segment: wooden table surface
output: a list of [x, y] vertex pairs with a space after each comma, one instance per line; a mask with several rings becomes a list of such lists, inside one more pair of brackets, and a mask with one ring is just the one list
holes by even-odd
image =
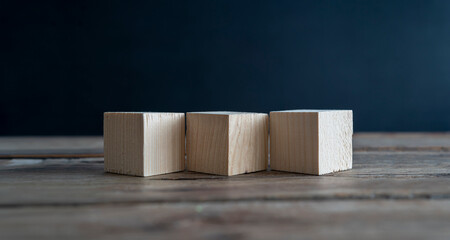
[[450, 134], [446, 133], [375, 133], [354, 134], [354, 162], [352, 170], [321, 176], [314, 176], [270, 171], [227, 177], [188, 172], [177, 173], [144, 178], [103, 173], [102, 137], [0, 137], [0, 239], [153, 239], [371, 239], [450, 239]]

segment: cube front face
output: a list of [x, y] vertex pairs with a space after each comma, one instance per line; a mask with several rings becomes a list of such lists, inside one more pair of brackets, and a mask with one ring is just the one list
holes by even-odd
[[270, 112], [270, 163], [271, 169], [283, 171], [295, 172], [311, 174], [318, 174], [319, 170], [319, 143], [318, 112], [312, 112], [300, 113], [294, 112]]
[[144, 171], [143, 142], [144, 136], [143, 115], [139, 113], [105, 113], [104, 116], [104, 164], [105, 171], [115, 173], [139, 176], [144, 176]]
[[268, 161], [268, 114], [241, 114], [239, 115], [230, 115], [229, 118], [229, 163], [228, 176], [259, 171], [267, 169]]
[[187, 133], [186, 135], [187, 169], [191, 171], [223, 175], [228, 175], [228, 115], [193, 113], [187, 113]]
[[144, 176], [149, 176], [179, 171], [183, 171], [185, 167], [185, 115], [182, 113], [145, 113], [143, 118], [144, 132]]
[[352, 140], [353, 128], [352, 111], [348, 110], [336, 110], [300, 111], [292, 110], [294, 111], [270, 112], [270, 164], [272, 169], [277, 170], [318, 175], [344, 170], [351, 169], [352, 165]]
[[183, 113], [104, 113], [104, 143], [105, 165], [105, 171], [115, 173], [139, 176], [149, 176], [184, 170], [184, 161], [185, 119]]
[[192, 171], [208, 173], [228, 176], [257, 171], [265, 170], [267, 166], [268, 140], [268, 114], [238, 113], [187, 113], [187, 160], [188, 170]]

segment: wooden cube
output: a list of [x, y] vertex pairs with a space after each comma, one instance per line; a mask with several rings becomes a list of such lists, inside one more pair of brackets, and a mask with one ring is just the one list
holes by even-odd
[[184, 113], [156, 113], [150, 112], [146, 113], [120, 112], [109, 112], [104, 114], [104, 163], [105, 171], [115, 173], [139, 176], [149, 176], [180, 171], [184, 171], [185, 153], [185, 117]]
[[351, 110], [291, 110], [289, 111], [276, 111], [270, 113], [270, 165], [271, 169], [283, 171], [320, 175], [337, 171], [347, 170], [352, 168], [352, 149], [353, 119]]
[[267, 168], [268, 160], [268, 115], [259, 113], [219, 112], [197, 112], [195, 113], [187, 113], [187, 137], [186, 141], [187, 153], [187, 169], [191, 171], [230, 176], [240, 174], [264, 170]]

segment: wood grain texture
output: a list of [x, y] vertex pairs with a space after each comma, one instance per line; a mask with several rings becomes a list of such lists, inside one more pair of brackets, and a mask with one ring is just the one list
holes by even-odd
[[[450, 239], [450, 152], [441, 149], [448, 147], [446, 134], [417, 134], [395, 134], [391, 140], [388, 134], [362, 134], [363, 141], [359, 141], [360, 135], [356, 133], [354, 141], [360, 148], [354, 154], [352, 170], [317, 176], [274, 171], [265, 171], [229, 177], [189, 172], [181, 172], [142, 178], [104, 173], [102, 158], [67, 159], [0, 159], [0, 238], [5, 239], [146, 239], [153, 238], [162, 239], [367, 239]], [[70, 145], [70, 139], [66, 139], [64, 145]], [[439, 136], [433, 141], [433, 135]]]
[[315, 112], [301, 113], [279, 112], [270, 112], [270, 165], [271, 169], [283, 171], [316, 174], [319, 172], [319, 147], [318, 143], [319, 139], [318, 114]]
[[187, 113], [187, 160], [188, 170], [192, 171], [222, 175], [228, 176], [264, 170], [266, 169], [268, 160], [268, 114], [227, 112], [204, 112], [202, 113]]
[[181, 172], [142, 178], [107, 173], [103, 172], [103, 159], [98, 159], [0, 160], [0, 208], [43, 206], [75, 206], [113, 204], [196, 202], [216, 202], [281, 201], [305, 201], [309, 200], [326, 201], [349, 200], [355, 199], [364, 200], [403, 199], [407, 200], [430, 199], [450, 200], [450, 153], [424, 152], [389, 153], [383, 152], [364, 152], [354, 154], [354, 168], [349, 171], [338, 172], [320, 176], [274, 171], [265, 171], [229, 177], [189, 172]]
[[179, 203], [169, 204], [163, 203], [127, 205], [77, 206], [0, 209], [0, 228], [2, 238], [7, 239], [134, 239], [209, 239], [213, 240], [228, 239], [232, 240], [249, 239], [375, 239], [405, 239], [409, 240], [424, 239], [450, 239], [450, 201], [428, 200], [411, 201], [407, 200], [380, 200], [366, 201], [350, 200], [344, 201], [259, 202], [226, 203]]
[[294, 110], [288, 111], [270, 112], [270, 164], [271, 168], [277, 170], [319, 175], [342, 170], [351, 169], [352, 165], [352, 138], [353, 130], [352, 111], [340, 110]]
[[12, 137], [0, 137], [0, 158], [52, 158], [91, 157], [103, 157], [103, 136], [80, 136], [76, 137], [60, 136], [30, 136]]
[[105, 163], [105, 171], [115, 173], [139, 176], [149, 176], [184, 170], [184, 156], [185, 122], [183, 113], [105, 113], [104, 120], [104, 141]]
[[187, 155], [187, 169], [191, 171], [201, 172], [222, 175], [228, 175], [228, 115], [202, 114], [187, 113], [186, 151]]
[[229, 147], [228, 152], [229, 159], [228, 174], [230, 176], [240, 174], [266, 170], [268, 165], [268, 114], [234, 114], [229, 116], [229, 136], [228, 143]]
[[139, 176], [144, 176], [144, 132], [143, 113], [104, 113], [104, 139], [105, 171], [115, 173]]
[[445, 151], [450, 152], [450, 132], [418, 133], [399, 132], [389, 133], [359, 132], [354, 135], [353, 147], [354, 151]]
[[144, 176], [150, 176], [174, 172], [183, 171], [185, 168], [185, 117], [184, 113], [146, 113], [144, 116]]

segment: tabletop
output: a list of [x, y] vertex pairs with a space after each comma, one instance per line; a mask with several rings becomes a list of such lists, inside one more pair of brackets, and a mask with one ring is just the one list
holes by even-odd
[[143, 178], [105, 173], [103, 169], [102, 137], [0, 137], [0, 239], [79, 239], [83, 238], [112, 239], [323, 239], [450, 239], [450, 133], [356, 133], [353, 142], [353, 170], [318, 176], [271, 171], [267, 171], [228, 177], [188, 172], [175, 173]]

